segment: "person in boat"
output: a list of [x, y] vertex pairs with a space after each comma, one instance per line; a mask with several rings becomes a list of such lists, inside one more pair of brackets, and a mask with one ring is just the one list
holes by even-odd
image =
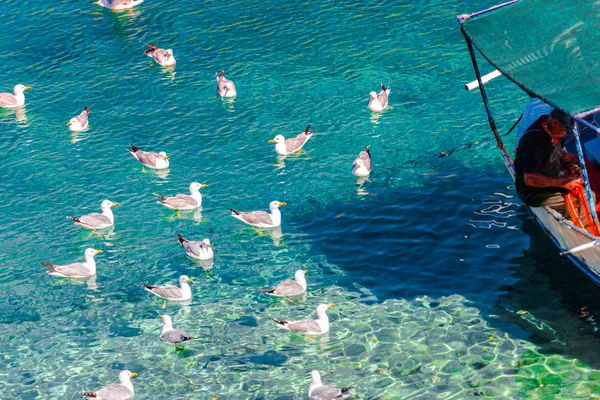
[[580, 168], [563, 149], [561, 139], [567, 134], [565, 126], [570, 126], [570, 117], [555, 108], [549, 115], [543, 115], [526, 130], [519, 142], [517, 149], [514, 163], [516, 175], [515, 182], [518, 195], [525, 204], [532, 207], [549, 206], [564, 216], [568, 216], [564, 195], [583, 184]]

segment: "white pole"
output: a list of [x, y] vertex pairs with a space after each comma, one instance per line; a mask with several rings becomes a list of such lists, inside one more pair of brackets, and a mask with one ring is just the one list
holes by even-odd
[[[499, 70], [496, 70], [492, 72], [485, 75], [481, 77], [482, 81], [483, 85], [484, 84], [499, 76], [503, 75], [502, 74]], [[472, 81], [472, 82], [465, 84], [465, 90], [470, 91], [474, 89], [479, 87], [479, 84], [477, 80]]]

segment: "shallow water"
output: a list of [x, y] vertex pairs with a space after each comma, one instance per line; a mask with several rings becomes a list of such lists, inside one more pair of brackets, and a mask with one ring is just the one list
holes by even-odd
[[[0, 343], [0, 392], [3, 398], [71, 399], [115, 380], [124, 367], [140, 374], [134, 381], [137, 398], [305, 398], [311, 368], [321, 369], [325, 383], [352, 387], [356, 398], [461, 398], [483, 394], [509, 398], [584, 398], [596, 392], [598, 289], [565, 260], [524, 213], [491, 139], [478, 93], [466, 93], [462, 86], [474, 76], [454, 15], [487, 7], [494, 2], [357, 3], [321, 1], [308, 4], [239, 2], [235, 3], [149, 0], [131, 12], [117, 13], [79, 2], [29, 3], [10, 0], [0, 2], [0, 55], [4, 68], [2, 92], [19, 83], [33, 86], [23, 110], [0, 111], [2, 216], [0, 231], [0, 308], [5, 340]], [[271, 318], [309, 318], [318, 304], [331, 302], [332, 332], [314, 341], [276, 328]], [[86, 247], [102, 248], [95, 281], [74, 281], [47, 276], [40, 262], [65, 263], [81, 259]], [[282, 231], [258, 233], [229, 216], [228, 206], [242, 210], [265, 209], [274, 198], [284, 202]], [[166, 305], [143, 290], [139, 282], [174, 283], [182, 273], [195, 279], [191, 305]], [[156, 204], [152, 192], [167, 195], [185, 192], [192, 181], [206, 183], [202, 212], [183, 213], [183, 218]], [[507, 129], [520, 112], [524, 95], [501, 79], [489, 85], [499, 124]], [[308, 269], [309, 293], [303, 302], [276, 301], [256, 291], [292, 276], [297, 268]], [[65, 216], [96, 212], [104, 198], [119, 202], [114, 230], [97, 235], [73, 225]], [[316, 133], [300, 155], [279, 159], [267, 141], [277, 134], [297, 135], [310, 123]], [[175, 326], [198, 338], [179, 354], [158, 341], [160, 313], [172, 314]], [[210, 237], [216, 256], [211, 269], [186, 257], [177, 241], [177, 233], [194, 240]], [[142, 149], [166, 151], [172, 159], [169, 171], [145, 171], [125, 150], [132, 142]], [[369, 143], [373, 154], [374, 174], [361, 185], [349, 174], [354, 157]], [[391, 108], [376, 116], [366, 109], [368, 93], [381, 83], [392, 86]], [[174, 68], [161, 68], [143, 54], [145, 42], [173, 49], [178, 62]], [[239, 96], [231, 102], [216, 97], [215, 72], [222, 70], [237, 84]], [[89, 131], [72, 134], [64, 124], [91, 103]]]

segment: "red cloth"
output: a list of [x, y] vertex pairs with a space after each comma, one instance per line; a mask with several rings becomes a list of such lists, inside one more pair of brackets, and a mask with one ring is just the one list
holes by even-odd
[[[589, 181], [591, 188], [595, 193], [598, 199], [600, 196], [600, 165], [593, 161], [585, 160], [586, 167]], [[579, 165], [579, 160], [577, 154], [569, 153], [569, 156], [575, 164]]]

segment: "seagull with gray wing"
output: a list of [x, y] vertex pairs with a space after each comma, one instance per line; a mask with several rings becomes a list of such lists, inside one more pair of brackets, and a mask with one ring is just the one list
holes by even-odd
[[319, 371], [315, 370], [311, 370], [311, 382], [309, 388], [308, 394], [311, 399], [316, 400], [327, 400], [344, 399], [350, 396], [346, 393], [352, 388], [350, 387], [340, 389], [330, 385], [323, 385]]
[[273, 228], [281, 225], [281, 212], [279, 211], [279, 207], [288, 205], [285, 202], [273, 201], [269, 204], [270, 214], [264, 211], [259, 211], [241, 212], [230, 208], [233, 217], [249, 225], [259, 228]]
[[222, 71], [217, 74], [217, 92], [219, 96], [227, 98], [232, 98], [237, 96], [236, 86], [232, 81], [224, 77], [224, 71]]
[[329, 324], [329, 319], [326, 313], [327, 309], [333, 307], [333, 303], [329, 304], [321, 304], [316, 308], [317, 316], [317, 320], [307, 319], [294, 321], [274, 320], [278, 325], [278, 326], [291, 331], [309, 335], [320, 335], [329, 332], [330, 327]]
[[210, 242], [210, 240], [206, 238], [201, 241], [192, 241], [185, 239], [182, 235], [178, 234], [178, 239], [180, 243], [184, 248], [187, 255], [195, 259], [202, 260], [209, 260], [214, 258], [214, 254]]
[[171, 345], [182, 345], [194, 339], [194, 338], [186, 334], [183, 330], [174, 328], [172, 324], [172, 318], [168, 315], [162, 315], [158, 316], [163, 320], [162, 332], [160, 336], [160, 340], [164, 343]]
[[55, 276], [74, 278], [84, 278], [94, 276], [96, 273], [96, 264], [94, 258], [94, 256], [103, 252], [102, 250], [98, 250], [91, 248], [87, 248], [84, 253], [85, 262], [76, 262], [65, 265], [59, 265], [47, 263], [40, 263], [45, 267], [49, 268], [48, 274]]
[[129, 152], [139, 161], [145, 166], [149, 168], [159, 170], [168, 168], [170, 163], [170, 159], [164, 151], [158, 153], [154, 152], [148, 152], [140, 150], [139, 148], [132, 144], [131, 145], [131, 149], [125, 149]]
[[147, 50], [146, 49], [145, 54], [154, 59], [154, 61], [163, 66], [171, 66], [176, 64], [176, 61], [173, 55], [172, 49], [164, 49], [158, 48], [152, 43], [146, 46], [151, 48]]
[[171, 284], [162, 286], [155, 286], [144, 283], [142, 283], [146, 290], [151, 293], [157, 296], [167, 300], [178, 301], [185, 301], [191, 299], [192, 293], [189, 283], [193, 283], [192, 279], [185, 275], [181, 275], [179, 279], [180, 287]]
[[21, 84], [17, 84], [14, 88], [14, 94], [8, 93], [0, 93], [0, 108], [14, 108], [21, 107], [25, 105], [25, 100], [24, 91], [31, 89], [31, 86], [25, 86]]
[[370, 144], [365, 149], [365, 150], [360, 152], [357, 158], [354, 160], [353, 165], [352, 174], [359, 177], [363, 177], [367, 176], [371, 173], [372, 167], [371, 161]]
[[133, 373], [127, 370], [122, 370], [119, 375], [119, 379], [120, 383], [112, 383], [95, 392], [81, 392], [82, 396], [99, 400], [125, 400], [134, 396], [134, 388], [130, 378], [138, 376], [138, 374], [134, 372]]
[[375, 112], [383, 111], [388, 105], [388, 96], [390, 92], [390, 88], [385, 86], [381, 83], [381, 90], [378, 94], [374, 91], [370, 91], [370, 97], [368, 105], [368, 109]]
[[311, 125], [308, 125], [302, 133], [293, 138], [287, 139], [282, 135], [276, 135], [273, 139], [269, 140], [269, 143], [276, 143], [275, 148], [276, 153], [280, 155], [286, 155], [294, 153], [299, 154], [302, 148], [307, 141], [313, 136], [313, 132], [310, 132]]
[[295, 296], [301, 294], [305, 292], [307, 287], [307, 282], [304, 274], [308, 272], [307, 270], [297, 270], [293, 280], [289, 279], [282, 282], [273, 289], [268, 290], [266, 289], [261, 289], [261, 291], [269, 295], [274, 296], [280, 297], [291, 296]]
[[88, 114], [89, 116], [89, 107], [84, 106], [83, 111], [77, 116], [72, 118], [67, 124], [70, 130], [74, 132], [80, 132], [88, 129], [89, 125]]
[[113, 202], [109, 200], [103, 200], [101, 204], [102, 213], [94, 213], [88, 214], [78, 218], [69, 216], [66, 218], [73, 220], [75, 224], [83, 227], [87, 229], [104, 229], [112, 227], [114, 224], [114, 216], [111, 207], [119, 206], [119, 203]]

